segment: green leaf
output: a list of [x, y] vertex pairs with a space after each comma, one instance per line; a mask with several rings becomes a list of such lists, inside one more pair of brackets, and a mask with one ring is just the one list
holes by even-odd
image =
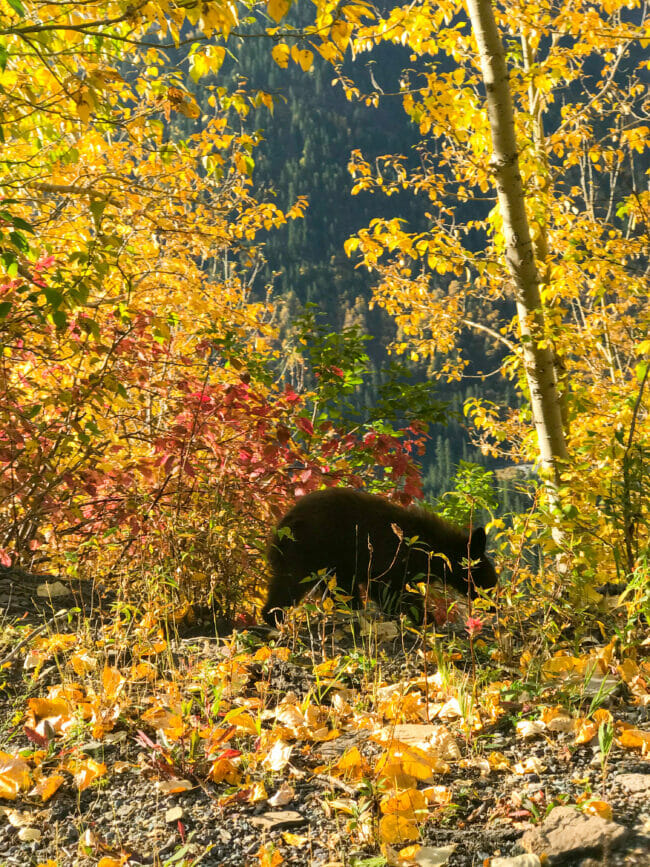
[[93, 199], [90, 204], [90, 210], [94, 221], [97, 226], [100, 224], [102, 216], [107, 204], [106, 200], [102, 199]]
[[8, 276], [12, 278], [16, 276], [18, 272], [18, 265], [15, 254], [11, 251], [4, 251], [1, 256], [3, 264]]
[[63, 294], [59, 291], [55, 289], [48, 287], [44, 287], [43, 292], [49, 304], [54, 308], [58, 308], [63, 300]]
[[95, 320], [88, 317], [83, 318], [79, 319], [78, 323], [81, 329], [92, 335], [95, 339], [99, 340], [100, 336], [100, 329], [98, 324]]
[[26, 14], [23, 6], [20, 0], [7, 0], [8, 5], [19, 15], [24, 18]]
[[67, 326], [68, 320], [67, 316], [64, 311], [60, 310], [56, 310], [52, 315], [52, 320], [58, 329], [62, 330]]
[[35, 234], [35, 229], [26, 221], [19, 217], [13, 216], [11, 220], [16, 228], [25, 231]]
[[29, 244], [25, 238], [21, 233], [16, 231], [12, 231], [9, 235], [10, 239], [14, 245], [16, 247], [20, 250], [25, 253], [29, 252], [30, 248]]
[[5, 318], [12, 306], [12, 302], [7, 301], [0, 303], [0, 318]]

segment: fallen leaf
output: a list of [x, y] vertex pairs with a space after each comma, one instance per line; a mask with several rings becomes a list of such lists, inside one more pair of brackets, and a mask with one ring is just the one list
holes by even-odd
[[37, 784], [29, 794], [37, 795], [41, 798], [42, 802], [45, 802], [51, 798], [63, 783], [65, 779], [62, 774], [55, 773], [39, 780]]
[[289, 785], [285, 783], [268, 799], [269, 806], [278, 807], [285, 806], [292, 801], [295, 795], [295, 790]]
[[516, 728], [517, 735], [525, 739], [531, 739], [537, 737], [543, 733], [546, 727], [544, 723], [540, 720], [536, 721], [523, 720], [517, 723]]
[[410, 842], [419, 838], [419, 833], [417, 825], [412, 819], [406, 818], [398, 814], [390, 814], [382, 817], [379, 823], [379, 836], [381, 841], [393, 844], [394, 843]]
[[613, 821], [613, 811], [610, 804], [601, 800], [592, 800], [587, 802], [583, 806], [583, 811], [588, 814], [592, 815], [596, 815], [608, 821]]
[[289, 762], [293, 748], [289, 745], [278, 739], [273, 745], [268, 754], [262, 762], [262, 765], [268, 770], [277, 772], [283, 769]]
[[398, 813], [407, 818], [415, 819], [417, 814], [427, 814], [427, 800], [424, 793], [415, 788], [409, 788], [394, 795], [385, 797], [381, 800], [380, 805], [382, 813], [387, 814]]
[[618, 741], [621, 746], [630, 749], [641, 749], [643, 755], [650, 753], [650, 732], [643, 731], [638, 729], [624, 729], [618, 737]]

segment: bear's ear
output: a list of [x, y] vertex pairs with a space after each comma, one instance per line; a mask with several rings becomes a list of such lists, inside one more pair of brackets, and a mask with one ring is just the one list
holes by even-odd
[[473, 530], [470, 537], [469, 544], [469, 553], [470, 559], [475, 560], [479, 559], [485, 554], [486, 544], [486, 534], [484, 528], [480, 527]]

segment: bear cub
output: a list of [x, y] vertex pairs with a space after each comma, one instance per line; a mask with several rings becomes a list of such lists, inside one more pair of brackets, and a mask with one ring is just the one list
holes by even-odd
[[402, 507], [381, 497], [346, 488], [330, 488], [307, 494], [299, 499], [277, 525], [267, 552], [271, 575], [267, 600], [262, 612], [266, 622], [272, 626], [282, 622], [285, 609], [297, 603], [319, 580], [314, 573], [327, 569], [328, 577], [335, 573], [338, 587], [352, 597], [352, 607], [359, 608], [362, 600], [361, 586], [366, 585], [368, 596], [390, 615], [416, 609], [421, 619], [423, 599], [419, 594], [405, 592], [408, 581], [438, 579], [465, 594], [468, 589], [468, 561], [472, 562], [469, 592], [474, 595], [475, 588], [489, 589], [497, 583], [495, 568], [485, 554], [486, 536], [483, 528], [475, 528], [470, 534], [424, 509]]

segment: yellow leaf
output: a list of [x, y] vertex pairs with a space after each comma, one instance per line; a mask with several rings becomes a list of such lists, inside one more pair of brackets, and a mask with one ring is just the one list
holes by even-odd
[[272, 843], [262, 845], [256, 854], [259, 860], [260, 867], [278, 867], [284, 862], [281, 854]]
[[271, 52], [273, 58], [277, 65], [284, 69], [287, 68], [290, 54], [289, 46], [285, 43], [279, 43], [274, 46]]
[[269, 0], [267, 7], [267, 11], [270, 17], [277, 23], [287, 14], [291, 5], [291, 0]]
[[259, 729], [257, 723], [250, 713], [240, 708], [226, 714], [224, 721], [241, 729], [250, 734], [257, 735], [259, 734]]
[[428, 804], [445, 805], [452, 803], [452, 790], [445, 786], [437, 785], [435, 786], [429, 786], [422, 790], [422, 792]]
[[284, 832], [282, 835], [284, 842], [288, 845], [298, 848], [302, 848], [309, 842], [309, 837], [305, 835], [299, 835], [289, 832]]
[[70, 658], [69, 663], [79, 678], [88, 672], [95, 670], [97, 664], [97, 660], [87, 652], [74, 654]]
[[37, 719], [49, 719], [69, 714], [70, 710], [68, 703], [62, 699], [47, 699], [37, 698], [28, 700], [28, 706]]
[[417, 780], [414, 776], [405, 773], [400, 761], [395, 760], [386, 762], [386, 764], [382, 765], [378, 773], [379, 780], [384, 782], [384, 787], [389, 786], [394, 789], [398, 790], [411, 788], [417, 786]]
[[500, 752], [496, 751], [488, 754], [487, 759], [491, 769], [494, 770], [510, 770], [510, 763], [506, 756]]
[[299, 49], [295, 44], [291, 49], [291, 56], [295, 63], [297, 63], [304, 71], [308, 71], [313, 64], [314, 57], [313, 52], [307, 49]]
[[636, 663], [630, 659], [625, 659], [617, 668], [618, 673], [625, 682], [629, 684], [639, 673], [639, 669]]
[[394, 795], [383, 798], [380, 804], [381, 811], [386, 814], [398, 813], [407, 818], [416, 819], [416, 813], [426, 813], [427, 809], [427, 801], [425, 796], [422, 792], [415, 788], [409, 788]]
[[434, 754], [426, 752], [415, 747], [413, 747], [401, 752], [399, 756], [395, 755], [394, 758], [401, 762], [404, 772], [405, 773], [423, 781], [428, 781], [436, 774], [449, 772], [449, 765], [438, 756]]
[[313, 670], [316, 675], [321, 676], [330, 676], [335, 673], [341, 657], [335, 657], [315, 666]]
[[341, 58], [341, 53], [337, 47], [330, 42], [325, 42], [320, 45], [317, 48], [320, 54], [327, 62], [332, 62]]
[[265, 801], [269, 798], [262, 780], [252, 786], [248, 798], [249, 803], [253, 804], [261, 801]]
[[164, 730], [166, 736], [173, 739], [178, 739], [183, 736], [184, 730], [184, 726], [182, 718], [168, 709], [163, 707], [159, 707], [150, 709], [142, 714], [142, 719], [147, 722], [156, 729]]
[[382, 817], [379, 823], [379, 834], [381, 842], [394, 843], [407, 843], [418, 839], [419, 833], [416, 823], [412, 820], [404, 817], [398, 814], [390, 814]]
[[549, 679], [555, 676], [575, 673], [580, 674], [584, 671], [587, 664], [587, 660], [567, 655], [558, 655], [544, 662], [542, 669], [542, 674], [544, 678]]
[[330, 37], [342, 54], [346, 50], [350, 37], [352, 27], [349, 23], [339, 20], [340, 21], [335, 21], [330, 30]]
[[338, 761], [334, 767], [334, 771], [343, 774], [347, 777], [353, 779], [359, 779], [369, 771], [368, 764], [362, 756], [358, 748], [355, 746], [345, 752]]

